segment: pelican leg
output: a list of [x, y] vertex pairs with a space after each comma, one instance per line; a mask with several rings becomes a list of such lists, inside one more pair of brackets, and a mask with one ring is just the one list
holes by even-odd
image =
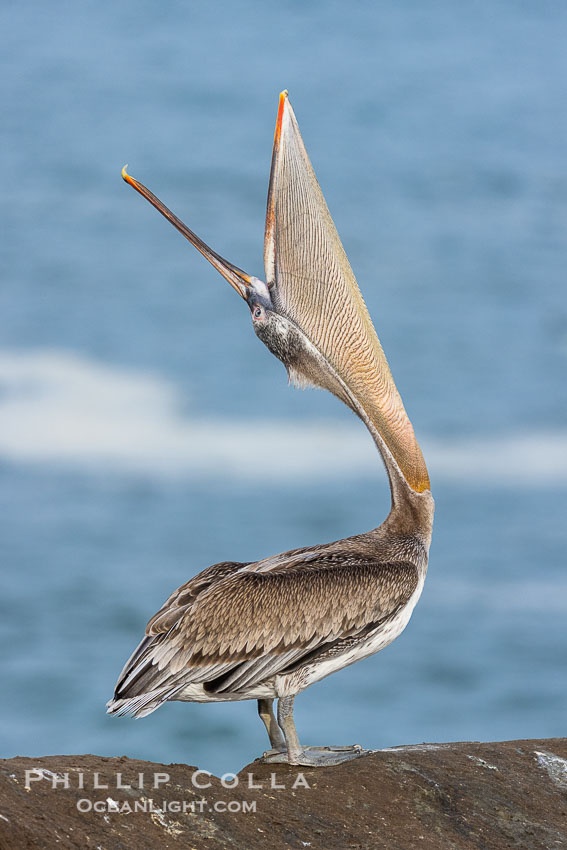
[[286, 697], [280, 697], [278, 701], [278, 722], [284, 734], [287, 750], [287, 754], [289, 763], [297, 763], [296, 759], [301, 755], [301, 747], [297, 733], [293, 716], [294, 696], [288, 696]]
[[284, 752], [286, 749], [285, 741], [273, 711], [273, 699], [258, 699], [258, 713], [266, 728], [272, 749], [270, 752]]
[[268, 763], [284, 763], [309, 766], [331, 766], [359, 757], [369, 752], [358, 745], [342, 747], [325, 747], [302, 746], [299, 741], [293, 717], [294, 696], [279, 697], [278, 706], [278, 723], [284, 735], [286, 748], [283, 752], [274, 750], [264, 755], [264, 761]]

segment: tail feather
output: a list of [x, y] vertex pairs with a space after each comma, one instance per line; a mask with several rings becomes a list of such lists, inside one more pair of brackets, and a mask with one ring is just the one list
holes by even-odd
[[164, 687], [129, 698], [125, 698], [111, 699], [107, 704], [107, 713], [120, 716], [131, 715], [137, 718], [144, 717], [150, 714], [158, 708], [165, 702], [169, 700], [174, 699], [176, 695], [185, 685], [181, 684], [173, 687]]

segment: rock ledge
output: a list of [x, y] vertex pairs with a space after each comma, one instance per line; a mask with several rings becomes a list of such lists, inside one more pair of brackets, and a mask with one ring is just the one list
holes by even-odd
[[221, 779], [184, 764], [164, 765], [124, 758], [105, 758], [89, 755], [0, 760], [0, 850], [91, 848], [101, 850], [147, 850], [174, 848], [250, 850], [257, 847], [287, 848], [387, 848], [391, 850], [473, 850], [567, 848], [567, 738], [486, 743], [425, 744], [378, 751], [346, 764], [319, 770], [253, 762], [237, 775]]

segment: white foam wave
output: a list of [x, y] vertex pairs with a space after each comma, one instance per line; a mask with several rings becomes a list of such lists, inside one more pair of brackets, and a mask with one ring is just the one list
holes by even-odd
[[[278, 479], [315, 478], [375, 475], [374, 450], [367, 434], [356, 422], [348, 426], [314, 422], [306, 425], [284, 424], [280, 421], [256, 421], [194, 420], [180, 412], [180, 397], [176, 387], [161, 376], [120, 369], [69, 352], [53, 351], [20, 352], [0, 351], [0, 457], [13, 462], [54, 464], [132, 472], [150, 475], [229, 475], [252, 478], [258, 473], [241, 447], [253, 440], [277, 445], [278, 451], [271, 456], [271, 474]], [[433, 478], [465, 483], [480, 482], [547, 484], [565, 482], [567, 473], [567, 433], [540, 434], [457, 441], [423, 439], [423, 448]]]

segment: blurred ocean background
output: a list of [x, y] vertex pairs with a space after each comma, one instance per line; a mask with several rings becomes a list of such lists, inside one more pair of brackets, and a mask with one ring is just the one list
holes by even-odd
[[0, 199], [0, 544], [2, 565], [0, 755], [90, 752], [189, 763], [218, 772], [241, 768], [268, 745], [253, 702], [217, 705], [170, 704], [141, 721], [106, 717], [105, 703], [147, 620], [174, 588], [208, 565], [224, 559], [251, 560], [292, 547], [335, 539], [379, 525], [388, 510], [387, 479], [365, 428], [330, 395], [288, 389], [283, 368], [254, 337], [245, 307], [230, 288], [180, 236], [119, 178], [124, 163], [222, 255], [262, 277], [263, 223], [278, 92], [288, 87], [306, 144], [430, 467], [437, 510], [428, 581], [409, 628], [388, 650], [316, 685], [299, 698], [295, 716], [305, 743], [360, 743], [373, 748], [414, 742], [566, 735], [567, 703], [567, 312], [565, 274], [567, 266], [567, 7], [551, 0], [408, 3], [235, 3], [67, 2], [2, 3]]

